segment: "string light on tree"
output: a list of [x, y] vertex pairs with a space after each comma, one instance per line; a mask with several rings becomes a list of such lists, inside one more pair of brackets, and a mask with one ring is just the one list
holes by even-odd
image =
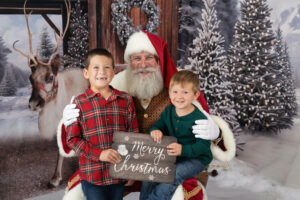
[[70, 22], [70, 26], [69, 31], [70, 35], [67, 42], [68, 46], [67, 52], [63, 57], [63, 63], [67, 68], [70, 67], [76, 67], [83, 68], [84, 66], [84, 58], [88, 51], [88, 24], [87, 13], [83, 13], [83, 10], [81, 6], [80, 0], [77, 0], [74, 7], [73, 7], [71, 11]]
[[[284, 101], [280, 86], [283, 81], [280, 77], [283, 74], [276, 63], [276, 55], [274, 51], [274, 34], [271, 28], [270, 13], [266, 0], [253, 1], [251, 0], [243, 0], [241, 3], [241, 18], [235, 27], [234, 40], [228, 51], [228, 68], [233, 77], [235, 87], [233, 90], [235, 98], [235, 103], [239, 122], [242, 126], [254, 131], [262, 131], [277, 132], [281, 129], [290, 127], [290, 123], [284, 123], [282, 119], [285, 115], [284, 107], [281, 103], [286, 101]], [[269, 115], [273, 116], [272, 124], [270, 122]]]

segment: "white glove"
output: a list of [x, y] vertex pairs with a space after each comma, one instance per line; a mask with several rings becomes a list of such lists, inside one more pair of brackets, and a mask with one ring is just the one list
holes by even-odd
[[66, 105], [63, 111], [63, 116], [62, 121], [66, 128], [68, 126], [77, 120], [77, 118], [79, 115], [79, 109], [76, 109], [76, 104], [73, 104], [73, 99], [74, 101], [75, 96], [72, 96], [70, 103], [71, 104]]
[[196, 138], [199, 138], [207, 140], [214, 140], [218, 138], [220, 130], [219, 129], [219, 128], [211, 118], [205, 111], [202, 111], [207, 118], [208, 119], [196, 120], [195, 123], [197, 125], [192, 126], [193, 131], [192, 131], [195, 135]]

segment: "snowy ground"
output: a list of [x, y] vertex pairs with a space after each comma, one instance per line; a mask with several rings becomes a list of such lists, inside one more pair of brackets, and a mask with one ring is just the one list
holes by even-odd
[[24, 88], [20, 88], [15, 96], [10, 97], [6, 97], [0, 96], [0, 141], [3, 142], [13, 140], [26, 140], [29, 138], [33, 138], [38, 137], [38, 126], [37, 122], [38, 116], [38, 112], [30, 111], [28, 107], [29, 96], [30, 94], [31, 86], [29, 86]]
[[[293, 128], [290, 130], [285, 130], [281, 133], [277, 135], [268, 136], [244, 134], [240, 136], [248, 143], [244, 147], [244, 151], [239, 151], [238, 157], [228, 163], [213, 163], [223, 167], [214, 167], [219, 171], [219, 175], [215, 177], [210, 177], [207, 185], [208, 199], [219, 200], [224, 200], [228, 199], [235, 200], [300, 200], [300, 138], [300, 114], [295, 119]], [[0, 97], [0, 140], [3, 141], [14, 139], [23, 140], [26, 138], [34, 138], [38, 136], [37, 119], [37, 113], [29, 111], [27, 106], [28, 98], [25, 94], [28, 94], [28, 88], [23, 88], [18, 93], [18, 97]], [[60, 199], [63, 194], [62, 190], [31, 198], [30, 200], [45, 200]], [[134, 200], [138, 199], [139, 193], [133, 193], [123, 199], [130, 200]], [[298, 104], [300, 105], [300, 88], [297, 91]], [[10, 134], [15, 132], [15, 135]]]

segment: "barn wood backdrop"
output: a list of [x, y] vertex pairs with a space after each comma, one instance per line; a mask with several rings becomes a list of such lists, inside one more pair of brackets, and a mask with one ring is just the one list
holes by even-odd
[[[113, 32], [113, 26], [111, 23], [111, 5], [115, 0], [79, 0], [83, 6], [84, 10], [87, 9], [88, 14], [89, 32], [89, 49], [100, 47], [107, 48], [113, 55], [115, 57], [116, 63], [123, 64], [124, 62], [123, 58], [124, 48], [119, 41], [117, 34]], [[178, 29], [178, 0], [154, 0], [161, 10], [160, 18], [162, 22], [157, 30], [157, 34], [163, 38], [164, 38], [168, 46], [170, 54], [176, 65], [177, 57]], [[40, 14], [49, 24], [52, 28], [56, 29], [55, 25], [51, 21], [47, 16], [47, 14], [62, 14], [62, 18], [63, 26], [65, 26], [66, 20], [66, 15], [65, 11], [64, 0], [27, 0], [27, 6], [28, 10], [32, 9], [34, 10], [33, 14]], [[24, 0], [0, 0], [0, 14], [23, 14], [23, 8]], [[135, 27], [139, 25], [145, 26], [147, 23], [147, 15], [141, 11], [140, 7], [132, 7], [128, 14], [133, 21]], [[68, 44], [64, 41], [64, 50], [65, 52]], [[72, 8], [77, 0], [71, 0]], [[68, 38], [68, 32], [65, 38], [66, 42]]]
[[[97, 7], [97, 2], [94, 0], [88, 0], [88, 6], [89, 20], [90, 36], [89, 35], [90, 40], [89, 42], [90, 48], [94, 48], [98, 44], [112, 52], [116, 60], [116, 63], [124, 63], [123, 56], [124, 48], [119, 41], [117, 34], [113, 33], [113, 26], [111, 23], [111, 3], [113, 3], [113, 0], [102, 0], [99, 6]], [[156, 0], [158, 5], [161, 10], [160, 18], [161, 20], [161, 24], [157, 30], [157, 34], [163, 38], [164, 38], [167, 43], [171, 57], [176, 64], [177, 58], [177, 53], [178, 31], [178, 0]], [[130, 11], [129, 15], [133, 21], [135, 27], [139, 25], [145, 26], [147, 23], [147, 15], [141, 11], [140, 7], [133, 7]], [[98, 30], [101, 34], [100, 41], [96, 42], [97, 38], [96, 27], [97, 27], [95, 14], [100, 12], [101, 16], [101, 26]]]

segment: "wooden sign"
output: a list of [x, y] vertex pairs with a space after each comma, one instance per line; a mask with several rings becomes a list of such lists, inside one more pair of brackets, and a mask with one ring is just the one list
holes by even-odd
[[164, 136], [160, 143], [155, 142], [149, 134], [120, 132], [119, 132], [114, 132], [112, 148], [118, 151], [122, 159], [120, 163], [116, 164], [111, 164], [110, 169], [110, 175], [115, 178], [119, 178], [129, 180], [137, 180], [154, 182], [169, 183], [174, 183], [175, 171], [176, 167], [175, 164], [176, 156], [169, 156], [167, 153], [167, 145], [178, 141], [176, 138], [171, 136]]

